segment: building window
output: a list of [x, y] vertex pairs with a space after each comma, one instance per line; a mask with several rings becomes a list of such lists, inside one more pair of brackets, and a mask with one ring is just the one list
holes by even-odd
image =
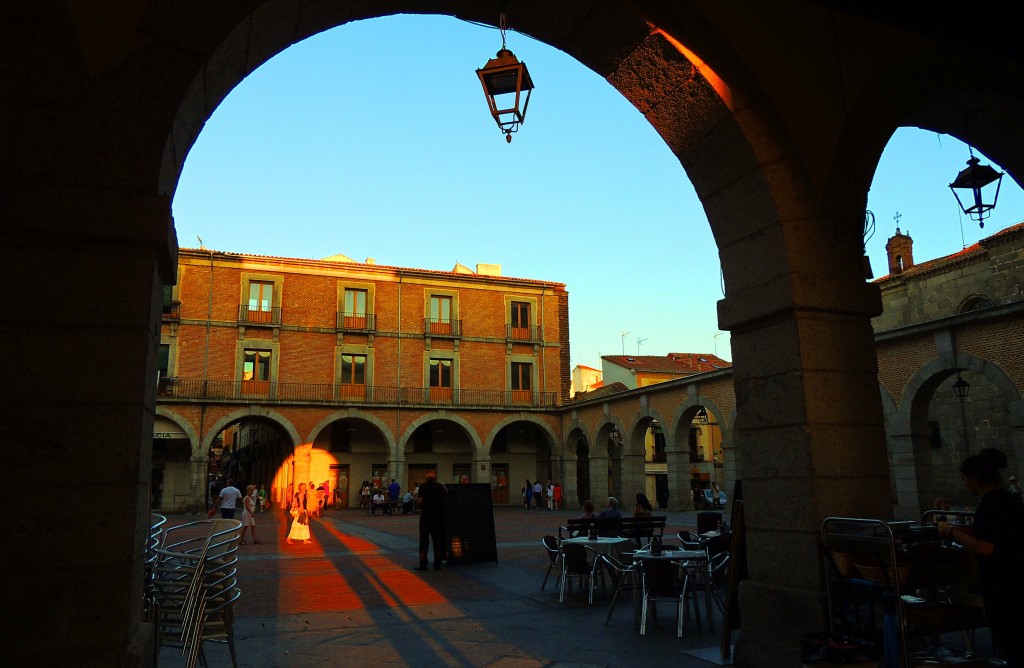
[[453, 364], [453, 360], [449, 359], [429, 359], [429, 376], [428, 380], [429, 390], [429, 397], [431, 401], [450, 402], [452, 397], [453, 375], [452, 377]]
[[510, 338], [526, 340], [530, 340], [530, 329], [531, 325], [530, 310], [530, 303], [513, 301], [510, 305], [511, 306], [510, 319]]
[[365, 398], [366, 388], [366, 366], [367, 360], [366, 355], [345, 353], [341, 355], [341, 393], [344, 398]]
[[162, 379], [169, 377], [169, 368], [170, 346], [169, 344], [160, 344], [158, 351], [158, 367], [159, 377]]
[[439, 334], [452, 334], [453, 297], [444, 295], [430, 295], [429, 329], [430, 333]]
[[249, 290], [247, 308], [247, 318], [248, 322], [268, 323], [272, 322], [273, 296], [274, 285], [272, 282], [258, 281], [251, 281], [249, 285]]
[[359, 289], [345, 288], [344, 295], [344, 305], [342, 327], [352, 329], [365, 329], [367, 322], [367, 303], [368, 291], [364, 289]]
[[992, 307], [994, 303], [986, 297], [979, 295], [973, 295], [963, 302], [958, 310], [958, 313], [963, 313]]
[[532, 364], [523, 362], [511, 362], [510, 373], [510, 382], [512, 403], [530, 403], [532, 396]]
[[265, 396], [269, 395], [270, 385], [271, 352], [267, 350], [246, 349], [244, 352], [242, 374], [242, 393], [248, 395]]

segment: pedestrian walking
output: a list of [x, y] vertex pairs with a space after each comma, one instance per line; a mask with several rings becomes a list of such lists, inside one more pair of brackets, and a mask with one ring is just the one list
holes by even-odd
[[243, 499], [242, 526], [240, 540], [240, 544], [244, 545], [248, 543], [245, 539], [247, 530], [251, 532], [253, 544], [257, 544], [261, 542], [257, 537], [256, 532], [255, 514], [258, 503], [258, 495], [255, 485], [249, 485], [246, 489], [246, 493]]
[[234, 519], [237, 501], [242, 498], [242, 493], [234, 486], [232, 480], [228, 479], [225, 486], [221, 491], [213, 508], [209, 511], [210, 518], [215, 514], [219, 507], [222, 519]]

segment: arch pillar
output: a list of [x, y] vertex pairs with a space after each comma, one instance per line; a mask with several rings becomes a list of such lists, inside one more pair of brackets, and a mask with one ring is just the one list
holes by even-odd
[[690, 485], [690, 470], [689, 449], [679, 447], [675, 440], [666, 439], [666, 459], [668, 472], [669, 498], [669, 509], [686, 511], [694, 510]]
[[[818, 270], [803, 262], [804, 273], [783, 277], [767, 277], [756, 295], [720, 302], [720, 326], [732, 332], [737, 419], [734, 428], [739, 470], [743, 472], [749, 578], [739, 589], [744, 630], [736, 645], [736, 664], [754, 666], [796, 665], [799, 661], [799, 635], [827, 627], [816, 536], [822, 519], [831, 515], [889, 518], [892, 511], [888, 466], [871, 317], [882, 309], [878, 290], [855, 275], [844, 281], [818, 273], [829, 267], [828, 256], [815, 247]], [[795, 248], [787, 251], [792, 263], [800, 264], [801, 246], [813, 241], [796, 231]], [[778, 499], [792, 500], [780, 509]]]
[[[9, 522], [9, 535], [33, 535], [0, 570], [8, 586], [8, 600], [19, 602], [18, 614], [8, 617], [7, 636], [18, 639], [8, 659], [17, 664], [22, 650], [32, 652], [25, 662], [64, 665], [88, 658], [95, 665], [145, 665], [152, 650], [152, 632], [141, 623], [143, 568], [140, 536], [148, 535], [150, 523], [149, 498], [162, 287], [175, 281], [176, 248], [168, 198], [141, 195], [74, 172], [76, 165], [66, 164], [60, 178], [43, 168], [35, 177], [5, 182], [0, 229], [0, 266], [4, 267], [5, 311], [4, 344], [10, 354], [4, 364], [5, 377], [18, 383], [7, 383], [2, 427], [5, 458], [1, 468], [11, 499], [31, 496], [40, 479], [57, 489], [73, 489], [84, 498], [105, 500], [102, 513], [88, 504], [66, 504], [61, 522], [89, 540], [69, 539], [67, 532], [33, 532], [28, 514]], [[55, 111], [51, 121], [64, 130], [67, 145], [106, 146], [112, 155], [121, 155], [98, 127], [86, 127], [81, 118], [95, 116], [70, 102], [66, 117]], [[76, 373], [68, 373], [66, 357], [59, 351], [88, 351], [88, 363]], [[43, 185], [46, 178], [73, 184], [79, 176], [91, 186]], [[92, 601], [92, 614], [85, 616], [71, 601]], [[60, 642], [54, 642], [52, 629], [61, 629]], [[28, 113], [12, 110], [12, 118]]]
[[[917, 469], [919, 464], [914, 445], [924, 435], [915, 435], [908, 417], [902, 414], [890, 415], [887, 432], [887, 442], [892, 474], [892, 484], [895, 496], [894, 503], [894, 516], [906, 518], [919, 517], [924, 500], [919, 483], [920, 475]], [[928, 462], [921, 462], [922, 466]]]
[[300, 483], [304, 483], [309, 484], [311, 472], [310, 474], [312, 455], [312, 443], [297, 445], [294, 449], [294, 454], [293, 481], [295, 485], [296, 492]]

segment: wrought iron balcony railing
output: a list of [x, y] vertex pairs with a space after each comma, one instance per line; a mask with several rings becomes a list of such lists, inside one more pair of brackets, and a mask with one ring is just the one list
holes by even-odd
[[371, 313], [348, 313], [338, 311], [336, 317], [337, 317], [336, 326], [337, 330], [354, 331], [364, 331], [371, 332], [376, 331], [375, 314]]
[[281, 326], [281, 321], [282, 309], [279, 307], [274, 307], [269, 309], [257, 308], [243, 304], [239, 306], [238, 324], [252, 326]]
[[424, 336], [446, 337], [457, 338], [462, 336], [462, 321], [459, 319], [448, 319], [424, 318]]
[[181, 301], [173, 301], [164, 305], [162, 314], [163, 320], [180, 320], [180, 313]]
[[532, 342], [541, 340], [540, 333], [540, 328], [536, 326], [525, 326], [525, 327], [508, 324], [506, 327], [506, 339], [516, 341], [528, 341]]
[[545, 408], [557, 406], [557, 393], [514, 390], [482, 390], [478, 389], [394, 387], [388, 386], [289, 383], [266, 381], [236, 381], [178, 378], [161, 379], [157, 394], [159, 400], [258, 401], [262, 403], [298, 403], [404, 405], [479, 407], [524, 407]]

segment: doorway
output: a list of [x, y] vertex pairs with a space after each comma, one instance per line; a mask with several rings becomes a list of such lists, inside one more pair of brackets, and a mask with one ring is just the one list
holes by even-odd
[[338, 464], [336, 465], [330, 465], [329, 477], [330, 487], [334, 492], [334, 497], [333, 501], [335, 509], [343, 509], [349, 507], [349, 464]]

